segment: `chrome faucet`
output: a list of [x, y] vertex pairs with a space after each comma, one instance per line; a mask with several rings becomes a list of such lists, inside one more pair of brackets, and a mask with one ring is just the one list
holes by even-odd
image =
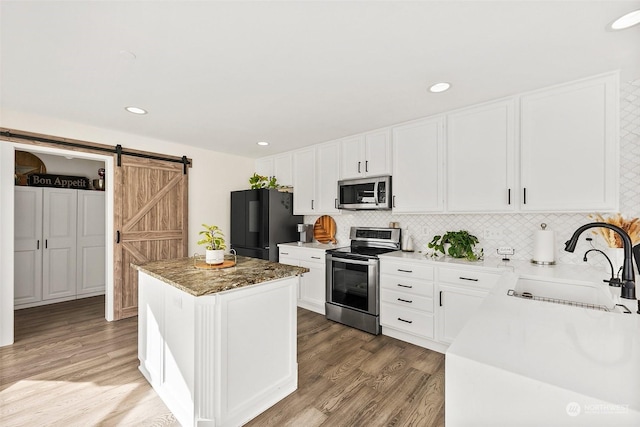
[[565, 243], [565, 251], [570, 252], [574, 252], [579, 236], [586, 230], [592, 228], [606, 228], [614, 231], [620, 236], [623, 242], [624, 254], [624, 260], [622, 270], [622, 281], [621, 298], [636, 300], [635, 289], [635, 278], [633, 266], [633, 259], [632, 252], [633, 246], [630, 238], [626, 232], [621, 228], [611, 224], [602, 222], [595, 222], [586, 224], [580, 227], [575, 231], [570, 240]]

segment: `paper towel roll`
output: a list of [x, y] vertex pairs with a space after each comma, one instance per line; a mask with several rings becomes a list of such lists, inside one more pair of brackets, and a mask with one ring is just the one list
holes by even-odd
[[542, 264], [555, 264], [555, 233], [551, 230], [545, 230], [546, 224], [541, 230], [537, 230], [534, 232], [533, 263]]

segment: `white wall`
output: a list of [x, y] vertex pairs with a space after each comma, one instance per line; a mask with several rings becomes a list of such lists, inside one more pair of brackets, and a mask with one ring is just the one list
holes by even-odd
[[[0, 346], [13, 344], [13, 330], [14, 326], [13, 305], [14, 294], [13, 281], [14, 258], [13, 260], [14, 225], [13, 194], [12, 191], [0, 191]], [[12, 146], [8, 144], [0, 144], [0, 189], [10, 187], [13, 191], [14, 180], [14, 151]], [[5, 208], [11, 205], [11, 209]]]

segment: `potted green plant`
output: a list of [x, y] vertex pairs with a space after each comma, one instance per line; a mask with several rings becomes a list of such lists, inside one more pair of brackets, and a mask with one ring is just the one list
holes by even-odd
[[249, 178], [249, 182], [251, 186], [251, 189], [260, 189], [265, 188], [276, 189], [280, 186], [277, 184], [277, 180], [275, 176], [268, 177], [259, 175], [255, 173]]
[[202, 224], [204, 230], [200, 231], [199, 235], [203, 237], [196, 243], [199, 245], [205, 245], [205, 261], [209, 264], [221, 264], [224, 260], [224, 249], [226, 249], [226, 245], [224, 235], [219, 227], [215, 225]]
[[427, 246], [437, 251], [455, 258], [465, 258], [471, 261], [476, 261], [482, 259], [483, 255], [483, 251], [481, 248], [479, 252], [475, 250], [475, 244], [480, 243], [476, 236], [472, 235], [467, 230], [462, 230], [458, 231], [449, 231], [442, 235], [435, 235], [432, 240]]

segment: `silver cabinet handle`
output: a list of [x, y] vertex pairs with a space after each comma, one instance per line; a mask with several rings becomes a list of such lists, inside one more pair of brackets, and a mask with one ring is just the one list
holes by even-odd
[[369, 160], [365, 161], [365, 172], [368, 172], [368, 161]]
[[338, 200], [336, 197], [334, 200], [334, 206], [337, 210], [338, 208]]
[[321, 259], [321, 257], [313, 256], [310, 257], [313, 259]]
[[281, 252], [280, 255], [289, 255], [289, 253]]
[[396, 197], [397, 196], [393, 195], [392, 200], [392, 207], [396, 208], [395, 207], [395, 201]]
[[312, 198], [311, 203], [311, 209], [314, 210], [314, 201]]
[[358, 165], [358, 173], [361, 173], [361, 163], [359, 160]]

